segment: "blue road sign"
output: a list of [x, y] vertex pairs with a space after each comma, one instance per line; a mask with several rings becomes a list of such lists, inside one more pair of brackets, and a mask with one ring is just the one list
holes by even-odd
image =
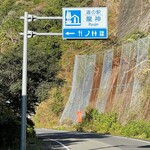
[[88, 28], [90, 29], [64, 29], [63, 33], [63, 37], [67, 39], [69, 38], [72, 39], [78, 39], [76, 38], [81, 39], [93, 39], [91, 38], [96, 39], [100, 39], [98, 38], [105, 39], [107, 36], [107, 31], [106, 29], [102, 29], [90, 28], [92, 29]]
[[93, 7], [89, 8], [63, 8], [63, 28], [62, 26], [63, 35], [62, 33], [63, 39], [105, 39], [108, 37], [107, 12], [107, 7]]

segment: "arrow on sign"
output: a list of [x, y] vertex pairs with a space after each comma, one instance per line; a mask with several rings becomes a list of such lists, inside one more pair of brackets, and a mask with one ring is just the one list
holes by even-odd
[[68, 35], [72, 35], [76, 33], [72, 32], [66, 32], [65, 34]]

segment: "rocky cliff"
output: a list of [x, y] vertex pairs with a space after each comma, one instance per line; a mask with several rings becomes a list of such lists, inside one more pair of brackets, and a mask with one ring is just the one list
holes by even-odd
[[118, 30], [117, 34], [119, 37], [123, 37], [128, 34], [133, 32], [138, 31], [150, 32], [150, 0], [121, 0], [119, 11], [118, 28]]

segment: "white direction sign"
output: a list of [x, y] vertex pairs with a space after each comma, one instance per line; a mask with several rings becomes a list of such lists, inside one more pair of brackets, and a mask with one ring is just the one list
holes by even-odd
[[63, 34], [63, 39], [106, 39], [108, 36], [108, 18], [107, 7], [87, 7], [82, 8], [63, 8], [63, 24], [62, 28]]

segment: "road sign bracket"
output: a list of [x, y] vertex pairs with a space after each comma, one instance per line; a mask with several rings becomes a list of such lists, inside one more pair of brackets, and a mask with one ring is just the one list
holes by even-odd
[[[40, 33], [32, 31], [28, 31], [27, 36], [29, 37], [27, 38], [32, 38], [36, 36], [62, 36], [62, 33]], [[24, 36], [23, 35], [25, 34], [21, 32], [20, 35]]]

